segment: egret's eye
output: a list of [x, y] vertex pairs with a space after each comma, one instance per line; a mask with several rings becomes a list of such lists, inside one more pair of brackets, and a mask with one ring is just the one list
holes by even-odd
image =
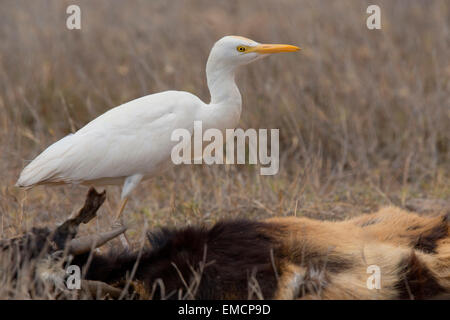
[[245, 52], [246, 50], [247, 49], [243, 46], [238, 46], [237, 49], [237, 51], [241, 52]]

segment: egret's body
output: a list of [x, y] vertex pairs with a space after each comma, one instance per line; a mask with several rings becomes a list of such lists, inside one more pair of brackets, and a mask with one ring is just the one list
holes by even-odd
[[172, 148], [177, 142], [171, 140], [171, 134], [176, 129], [183, 128], [193, 132], [195, 121], [202, 121], [203, 129], [214, 128], [221, 130], [237, 127], [241, 112], [241, 96], [234, 80], [236, 68], [265, 56], [269, 53], [293, 51], [298, 51], [297, 47], [286, 45], [262, 45], [252, 40], [241, 37], [227, 36], [218, 41], [212, 49], [206, 67], [207, 80], [212, 100], [208, 105], [191, 93], [179, 91], [167, 91], [142, 97], [114, 108], [101, 115], [73, 134], [67, 136], [51, 145], [28, 165], [22, 172], [17, 183], [21, 187], [29, 187], [41, 184], [60, 184], [64, 183], [98, 185], [123, 184], [122, 199], [126, 200], [132, 190], [144, 179], [150, 178], [160, 173], [171, 164], [170, 156]]
[[[135, 177], [140, 180], [144, 178], [148, 178], [169, 164], [168, 157], [174, 143], [170, 139], [170, 133], [177, 128], [191, 128], [202, 103], [197, 97], [186, 92], [166, 91], [137, 99], [116, 107], [101, 115], [73, 134], [69, 135], [53, 144], [44, 151], [24, 169], [18, 183], [25, 186], [39, 184], [64, 183], [98, 185], [123, 184], [125, 179]], [[124, 193], [123, 197], [128, 196], [129, 191]], [[26, 182], [22, 182], [22, 177], [27, 178]]]

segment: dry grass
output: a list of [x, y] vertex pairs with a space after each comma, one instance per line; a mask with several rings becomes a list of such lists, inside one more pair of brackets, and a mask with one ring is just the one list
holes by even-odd
[[[168, 89], [186, 90], [195, 93], [205, 101], [209, 100], [204, 71], [207, 56], [214, 41], [227, 34], [238, 34], [263, 42], [290, 43], [300, 45], [304, 50], [299, 53], [275, 56], [247, 67], [237, 76], [243, 99], [242, 128], [280, 128], [280, 173], [275, 176], [259, 176], [259, 169], [253, 166], [186, 166], [173, 169], [163, 176], [142, 184], [134, 195], [125, 213], [129, 221], [136, 223], [128, 235], [137, 240], [146, 221], [151, 228], [161, 225], [179, 226], [188, 223], [211, 222], [223, 217], [241, 217], [260, 218], [276, 215], [303, 215], [327, 219], [342, 219], [388, 204], [404, 205], [411, 197], [450, 199], [450, 3], [446, 1], [377, 1], [382, 9], [382, 31], [369, 31], [365, 26], [367, 1], [349, 1], [190, 1], [32, 1], [0, 0], [0, 178], [0, 239], [16, 235], [36, 225], [51, 225], [63, 220], [82, 203], [86, 189], [66, 187], [38, 187], [26, 193], [13, 186], [23, 166], [47, 146], [110, 108], [140, 96]], [[97, 222], [85, 228], [84, 232], [108, 228], [119, 193], [118, 188], [108, 188], [108, 200]], [[70, 31], [65, 28], [66, 6], [79, 3], [82, 11], [82, 31]]]

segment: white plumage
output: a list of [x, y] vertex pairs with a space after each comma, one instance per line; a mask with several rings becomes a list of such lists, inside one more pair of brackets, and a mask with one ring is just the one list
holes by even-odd
[[[114, 108], [101, 115], [73, 134], [67, 136], [51, 145], [22, 170], [16, 186], [27, 187], [42, 184], [59, 184], [63, 183], [97, 185], [124, 184], [121, 198], [126, 200], [130, 193], [142, 179], [150, 178], [160, 173], [171, 164], [170, 156], [172, 148], [177, 142], [171, 141], [171, 133], [176, 129], [183, 128], [193, 132], [194, 121], [202, 121], [203, 129], [214, 128], [222, 130], [235, 127], [238, 123], [241, 112], [241, 96], [235, 83], [234, 76], [237, 67], [256, 60], [271, 53], [279, 52], [298, 51], [298, 47], [287, 45], [264, 45], [243, 37], [227, 36], [217, 41], [212, 49], [206, 67], [207, 80], [212, 100], [208, 105], [191, 93], [178, 91], [167, 91], [142, 97]], [[119, 215], [124, 208], [122, 204]]]
[[198, 98], [188, 92], [166, 91], [137, 99], [124, 104], [110, 110], [92, 121], [75, 133], [67, 136], [51, 145], [35, 159], [23, 170], [17, 183], [20, 187], [28, 187], [38, 184], [67, 183], [97, 185], [122, 184], [126, 178], [138, 175], [148, 178], [169, 164], [168, 157], [175, 142], [170, 141], [170, 133], [177, 128], [193, 128], [193, 122], [198, 116], [202, 103]]

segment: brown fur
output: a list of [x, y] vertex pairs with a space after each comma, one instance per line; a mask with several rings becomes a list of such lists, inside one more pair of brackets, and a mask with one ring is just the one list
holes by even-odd
[[[148, 234], [150, 245], [141, 252], [118, 252], [114, 250], [102, 255], [95, 253], [75, 256], [71, 263], [82, 267], [87, 280], [101, 281], [119, 289], [127, 288], [128, 297], [144, 299], [154, 298], [239, 299], [255, 298], [276, 299], [441, 299], [450, 297], [450, 243], [449, 224], [445, 216], [423, 216], [394, 207], [386, 207], [377, 212], [338, 222], [317, 220], [301, 217], [287, 217], [273, 218], [261, 221], [239, 220], [224, 220], [211, 227], [201, 226], [192, 226], [179, 229], [166, 229]], [[57, 249], [62, 249], [66, 238], [75, 234], [78, 224], [85, 221], [81, 217], [69, 220], [54, 231], [45, 229], [43, 233], [37, 230], [26, 236], [0, 243], [1, 250], [20, 256], [20, 261], [39, 260], [39, 256], [26, 253], [41, 252], [50, 254]], [[381, 289], [369, 289], [367, 267], [377, 265], [381, 272]], [[100, 201], [88, 216], [92, 218], [102, 201]], [[28, 250], [26, 244], [33, 244], [36, 250]], [[130, 283], [129, 275], [133, 273], [133, 278]], [[104, 195], [96, 194], [102, 200]]]
[[[276, 296], [280, 298], [293, 296], [292, 292], [305, 285], [312, 273], [319, 274], [317, 268], [323, 265], [321, 274], [322, 284], [320, 290], [301, 292], [297, 294], [297, 298], [350, 299], [403, 299], [407, 298], [424, 299], [449, 292], [450, 264], [449, 225], [445, 217], [440, 216], [432, 217], [421, 216], [393, 207], [387, 207], [375, 213], [340, 222], [317, 221], [305, 218], [275, 218], [265, 221], [289, 230], [281, 238], [283, 257], [295, 265], [289, 267], [284, 277], [284, 283], [289, 283], [289, 279], [301, 279], [296, 288], [291, 283], [288, 287], [281, 282]], [[378, 265], [381, 270], [381, 289], [368, 290], [366, 281], [370, 274], [366, 273], [368, 265]]]
[[[186, 297], [186, 286], [199, 272], [199, 266], [203, 263], [200, 282], [188, 297], [202, 299], [240, 299], [261, 297], [273, 299], [430, 299], [448, 294], [450, 287], [450, 264], [449, 227], [446, 219], [442, 217], [421, 216], [393, 207], [387, 207], [375, 213], [340, 222], [324, 221], [293, 217], [273, 218], [258, 222], [244, 220], [220, 222], [211, 228], [201, 227], [189, 227], [179, 230], [165, 229], [150, 235], [151, 249], [146, 250], [139, 262], [135, 278], [147, 292], [146, 296], [163, 297], [160, 291], [154, 291], [155, 280], [161, 279], [165, 285], [165, 298]], [[123, 256], [93, 258], [87, 277], [111, 283], [130, 271], [138, 257], [132, 254]], [[369, 275], [366, 268], [371, 265], [379, 266], [381, 273], [381, 289], [368, 289], [366, 283]]]

